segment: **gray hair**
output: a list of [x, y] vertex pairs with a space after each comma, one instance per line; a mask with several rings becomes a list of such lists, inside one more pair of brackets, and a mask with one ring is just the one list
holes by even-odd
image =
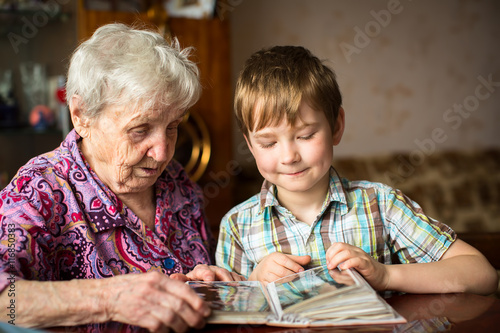
[[193, 48], [181, 49], [176, 38], [170, 44], [159, 34], [151, 31], [137, 29], [121, 24], [108, 24], [97, 29], [91, 38], [81, 44], [72, 55], [69, 68], [66, 89], [68, 106], [74, 94], [80, 96], [84, 115], [90, 119], [96, 117], [102, 109], [109, 105], [126, 105], [133, 108], [149, 109], [159, 107], [165, 107], [185, 110], [194, 105], [201, 95], [201, 86], [199, 80], [199, 71], [196, 65], [188, 59]]

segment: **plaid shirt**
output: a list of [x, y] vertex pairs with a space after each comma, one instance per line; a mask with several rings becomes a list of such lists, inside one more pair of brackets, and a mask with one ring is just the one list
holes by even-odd
[[276, 251], [288, 254], [301, 255], [310, 255], [312, 259], [308, 267], [312, 267], [326, 264], [326, 251], [334, 242], [343, 242], [359, 247], [379, 262], [386, 264], [394, 263], [396, 255], [400, 263], [415, 263], [430, 262], [439, 260], [456, 238], [455, 232], [446, 225], [426, 216], [419, 205], [412, 201], [398, 190], [383, 184], [365, 181], [351, 181], [338, 177], [336, 171], [331, 167], [330, 174], [330, 186], [320, 213], [314, 222], [310, 225], [297, 220], [291, 212], [279, 204], [275, 194], [275, 186], [264, 180], [261, 192], [230, 210], [222, 219], [216, 255], [217, 265], [248, 277], [254, 268], [264, 257]]

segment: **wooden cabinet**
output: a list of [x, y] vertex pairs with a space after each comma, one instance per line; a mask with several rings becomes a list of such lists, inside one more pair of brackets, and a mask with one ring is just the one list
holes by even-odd
[[[232, 159], [231, 131], [232, 95], [230, 66], [229, 23], [227, 19], [222, 21], [218, 18], [196, 20], [198, 19], [170, 18], [169, 27], [173, 36], [177, 37], [182, 47], [193, 46], [195, 50], [193, 59], [199, 66], [203, 91], [201, 98], [193, 108], [206, 124], [211, 140], [211, 156], [205, 172], [198, 182], [202, 188], [206, 201], [206, 214], [214, 232], [218, 231], [220, 220], [225, 213], [235, 204], [232, 199], [232, 181], [237, 166]], [[80, 41], [90, 37], [96, 28], [104, 24], [115, 22], [130, 24], [136, 23], [150, 25], [146, 13], [133, 13], [102, 11], [90, 11], [85, 9], [81, 0], [78, 10], [78, 34]]]

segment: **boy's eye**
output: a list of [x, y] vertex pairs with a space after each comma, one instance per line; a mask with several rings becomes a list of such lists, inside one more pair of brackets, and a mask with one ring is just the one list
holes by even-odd
[[313, 138], [313, 137], [315, 133], [311, 133], [311, 134], [303, 136], [300, 136], [299, 139], [304, 140], [308, 140], [312, 138]]
[[270, 142], [266, 143], [262, 143], [258, 144], [262, 147], [260, 148], [264, 148], [264, 149], [273, 147], [275, 144], [275, 142]]

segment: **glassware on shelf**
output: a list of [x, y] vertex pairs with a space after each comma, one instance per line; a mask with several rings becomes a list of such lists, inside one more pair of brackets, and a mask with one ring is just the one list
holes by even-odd
[[34, 107], [38, 105], [47, 105], [47, 90], [46, 92], [47, 83], [46, 70], [43, 64], [32, 62], [22, 62], [20, 66], [21, 79], [23, 92], [23, 102], [20, 123], [28, 123], [29, 116]]

